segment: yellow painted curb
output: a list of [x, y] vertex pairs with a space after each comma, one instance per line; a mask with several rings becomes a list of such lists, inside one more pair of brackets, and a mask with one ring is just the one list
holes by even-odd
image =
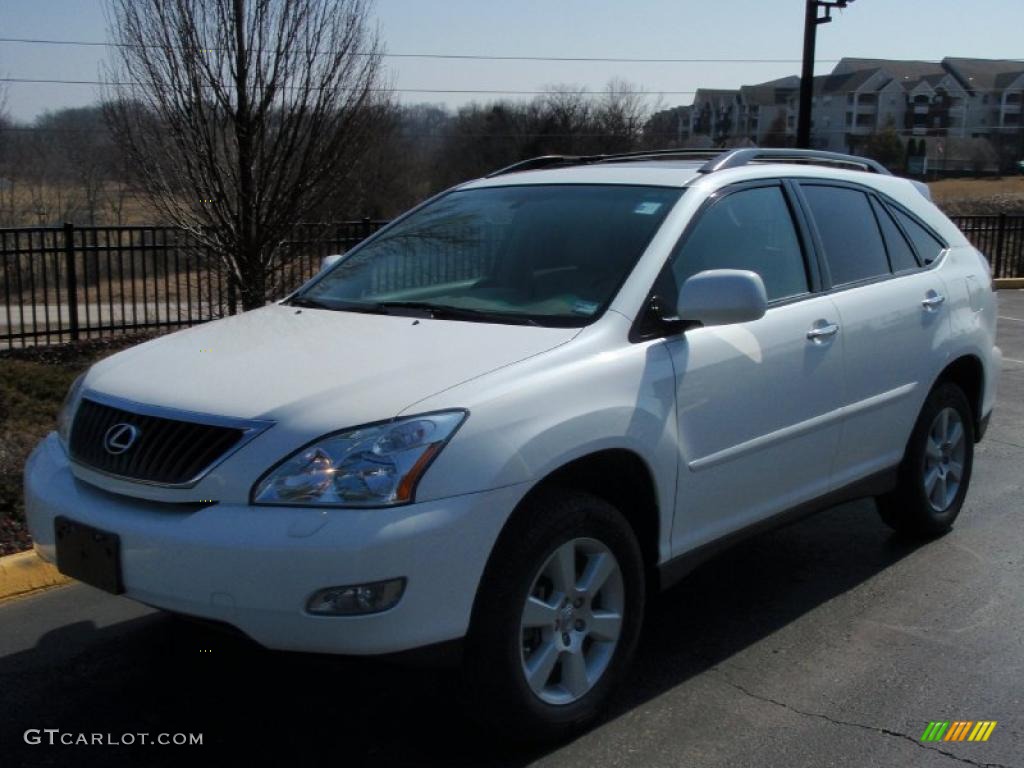
[[994, 282], [996, 289], [1024, 289], [1024, 278], [996, 278]]
[[33, 550], [12, 555], [0, 557], [0, 600], [29, 593], [33, 591], [63, 584], [72, 580], [59, 572], [54, 565], [45, 562]]

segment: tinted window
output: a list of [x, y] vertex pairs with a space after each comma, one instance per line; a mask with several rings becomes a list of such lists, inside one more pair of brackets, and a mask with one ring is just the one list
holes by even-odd
[[678, 287], [691, 276], [701, 271], [713, 269], [744, 269], [756, 272], [763, 280], [769, 301], [806, 293], [809, 289], [803, 255], [788, 206], [780, 188], [772, 186], [743, 190], [728, 195], [715, 203], [701, 217], [673, 257], [672, 272]]
[[890, 271], [883, 242], [867, 196], [862, 192], [847, 188], [809, 185], [802, 188], [813, 215], [821, 238], [833, 285], [843, 285], [886, 274]]
[[595, 316], [612, 298], [683, 191], [676, 188], [611, 185], [526, 185], [454, 191], [428, 204], [348, 255], [300, 295], [331, 308], [349, 311], [372, 311], [381, 305], [414, 302], [436, 308], [467, 310], [478, 316], [524, 316], [544, 324], [582, 326]]
[[874, 206], [885, 241], [893, 271], [898, 272], [917, 268], [919, 265], [912, 249], [906, 238], [892, 219], [885, 206], [875, 202]]
[[927, 265], [935, 261], [945, 246], [913, 219], [897, 210], [895, 214], [913, 243], [922, 262]]

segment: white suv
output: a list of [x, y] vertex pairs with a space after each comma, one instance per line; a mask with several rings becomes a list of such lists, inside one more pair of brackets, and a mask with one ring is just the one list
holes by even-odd
[[816, 152], [750, 149], [700, 155], [678, 151], [609, 157], [540, 157], [439, 195], [395, 221], [279, 304], [147, 342], [99, 363], [72, 387], [56, 432], [31, 455], [25, 475], [28, 519], [38, 551], [73, 577], [153, 606], [227, 623], [271, 648], [364, 655], [456, 647], [482, 715], [533, 734], [558, 734], [591, 718], [627, 668], [641, 629], [646, 596], [680, 578], [702, 558], [738, 537], [851, 498], [875, 495], [884, 521], [901, 532], [929, 536], [947, 532], [961, 509], [971, 475], [973, 451], [993, 409], [1000, 354], [994, 343], [997, 310], [986, 261], [913, 182], [892, 177], [870, 160]]

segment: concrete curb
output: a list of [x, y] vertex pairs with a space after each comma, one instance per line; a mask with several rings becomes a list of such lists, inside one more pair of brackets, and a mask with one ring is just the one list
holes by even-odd
[[996, 289], [1024, 289], [1024, 278], [996, 278], [994, 282]]
[[32, 550], [11, 555], [0, 557], [0, 601], [13, 597], [28, 594], [34, 591], [67, 583], [72, 580], [60, 573], [55, 566], [45, 562]]

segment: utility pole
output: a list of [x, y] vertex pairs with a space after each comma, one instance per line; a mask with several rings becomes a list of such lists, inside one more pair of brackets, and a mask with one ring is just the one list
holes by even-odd
[[[800, 85], [800, 94], [797, 136], [797, 148], [810, 148], [811, 106], [813, 91], [813, 79], [817, 26], [832, 22], [831, 12], [832, 8], [846, 8], [852, 0], [806, 0], [802, 71]], [[819, 14], [820, 9], [824, 9], [824, 15]]]

